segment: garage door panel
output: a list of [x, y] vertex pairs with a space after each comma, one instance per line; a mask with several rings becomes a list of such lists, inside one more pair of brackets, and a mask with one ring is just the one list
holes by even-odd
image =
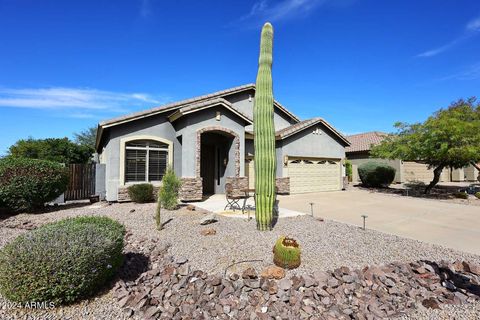
[[313, 160], [307, 159], [299, 159], [288, 162], [288, 169], [290, 180], [290, 189], [291, 193], [301, 193], [316, 192], [338, 190], [340, 189], [340, 182], [341, 168], [340, 161], [325, 160], [317, 159]]

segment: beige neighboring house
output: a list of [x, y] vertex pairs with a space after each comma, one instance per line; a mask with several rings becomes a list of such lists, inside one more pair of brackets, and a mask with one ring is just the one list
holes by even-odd
[[[427, 165], [423, 163], [412, 161], [403, 161], [399, 159], [389, 160], [374, 158], [370, 158], [370, 151], [372, 147], [380, 143], [387, 135], [386, 133], [376, 131], [347, 136], [347, 138], [352, 145], [346, 147], [346, 157], [352, 164], [353, 178], [353, 182], [359, 182], [358, 166], [371, 160], [387, 163], [396, 169], [395, 183], [416, 182], [420, 182], [429, 183], [433, 178], [433, 170], [429, 169]], [[451, 182], [475, 181], [479, 171], [471, 165], [465, 168], [452, 170], [447, 168], [443, 170], [440, 180], [440, 182]]]

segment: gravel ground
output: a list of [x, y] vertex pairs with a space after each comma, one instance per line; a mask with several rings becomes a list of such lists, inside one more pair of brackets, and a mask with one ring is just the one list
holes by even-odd
[[[38, 215], [21, 214], [6, 220], [10, 223], [12, 219], [22, 222], [29, 221], [39, 225], [71, 216], [97, 214], [109, 216], [125, 224], [135, 238], [159, 238], [161, 242], [172, 244], [170, 251], [174, 256], [188, 257], [191, 267], [213, 273], [223, 273], [227, 267], [234, 263], [238, 263], [228, 269], [228, 272], [240, 272], [250, 265], [260, 272], [264, 266], [272, 265], [272, 247], [276, 239], [281, 235], [292, 236], [298, 240], [302, 248], [302, 266], [289, 274], [309, 273], [318, 270], [333, 269], [344, 265], [353, 268], [360, 268], [366, 265], [387, 263], [396, 261], [435, 260], [468, 260], [480, 264], [480, 256], [465, 253], [446, 248], [371, 230], [365, 231], [355, 226], [330, 221], [320, 222], [309, 216], [280, 219], [272, 232], [257, 232], [254, 220], [217, 216], [219, 222], [206, 226], [200, 226], [199, 221], [208, 213], [201, 210], [191, 212], [183, 208], [174, 212], [162, 210], [162, 221], [167, 222], [163, 230], [159, 232], [155, 229], [154, 216], [155, 204], [141, 204], [125, 203], [112, 205], [102, 204], [86, 205], [82, 207], [67, 208]], [[121, 319], [125, 316], [112, 300], [109, 292], [102, 296], [73, 306], [60, 308], [48, 312], [40, 311], [39, 318], [58, 319]], [[441, 311], [428, 310], [409, 319], [447, 319], [449, 315], [456, 315], [458, 319], [472, 319], [471, 315], [479, 312], [479, 305], [472, 305], [448, 308]], [[6, 221], [0, 221], [0, 247], [25, 230], [2, 227]], [[7, 319], [10, 313], [1, 310], [7, 304], [0, 296], [0, 318]], [[216, 236], [201, 236], [200, 231], [207, 228], [215, 228]], [[257, 262], [241, 262], [245, 260], [261, 260]]]
[[475, 302], [467, 304], [459, 305], [447, 305], [443, 306], [443, 309], [439, 309], [435, 310], [422, 308], [418, 310], [414, 313], [403, 317], [399, 320], [411, 320], [415, 319], [434, 320], [448, 320], [452, 319], [459, 320], [471, 320], [480, 319], [480, 303]]

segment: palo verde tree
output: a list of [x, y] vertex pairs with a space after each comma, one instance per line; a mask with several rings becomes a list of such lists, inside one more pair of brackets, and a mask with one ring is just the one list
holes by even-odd
[[451, 104], [448, 108], [437, 111], [424, 122], [411, 124], [401, 123], [396, 123], [397, 133], [389, 136], [380, 144], [374, 147], [371, 153], [373, 157], [392, 159], [413, 160], [425, 163], [434, 171], [434, 178], [425, 189], [425, 193], [429, 193], [434, 186], [438, 183], [443, 169], [448, 168], [458, 169], [472, 164], [478, 168], [477, 164], [480, 160], [480, 106], [474, 97], [467, 100], [460, 100]]
[[272, 72], [273, 30], [273, 26], [269, 23], [264, 24], [261, 34], [259, 64], [258, 72], [256, 80], [256, 89], [254, 105], [254, 121], [255, 179], [255, 185], [256, 195], [255, 200], [257, 229], [262, 231], [271, 230], [272, 226], [275, 195], [275, 179], [276, 165], [275, 142], [274, 117], [274, 106], [272, 76]]

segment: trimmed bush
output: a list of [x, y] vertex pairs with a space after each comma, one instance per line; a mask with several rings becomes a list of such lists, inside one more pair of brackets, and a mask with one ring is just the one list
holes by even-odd
[[131, 200], [132, 201], [138, 203], [144, 203], [151, 202], [154, 200], [153, 191], [153, 185], [148, 183], [142, 183], [140, 184], [135, 184], [128, 187], [128, 193]]
[[395, 177], [395, 169], [387, 164], [378, 162], [371, 161], [366, 163], [362, 164], [358, 167], [358, 173], [363, 185], [367, 187], [386, 187], [392, 183]]
[[45, 225], [29, 233], [20, 236], [0, 250], [0, 293], [10, 300], [18, 302], [52, 302], [56, 304], [70, 303], [94, 294], [113, 277], [123, 261], [123, 252], [125, 228], [119, 223], [107, 217], [82, 216], [84, 217], [70, 218]]
[[18, 211], [25, 210], [29, 211], [42, 208], [44, 204], [55, 199], [63, 193], [67, 188], [69, 176], [66, 168], [61, 164], [45, 160], [8, 157], [0, 160], [0, 206], [4, 206], [11, 211]]
[[159, 192], [160, 201], [164, 208], [168, 210], [173, 210], [177, 208], [178, 202], [178, 193], [181, 183], [175, 174], [173, 168], [168, 167], [162, 180], [162, 185]]
[[345, 161], [345, 166], [346, 176], [348, 177], [348, 181], [350, 182], [352, 181], [353, 173], [352, 164], [349, 160]]
[[476, 192], [478, 193], [475, 193], [475, 197], [478, 199], [480, 199], [480, 192]]
[[454, 193], [454, 197], [456, 198], [463, 199], [468, 199], [468, 197], [469, 197], [467, 193], [463, 192], [456, 192], [458, 193]]

